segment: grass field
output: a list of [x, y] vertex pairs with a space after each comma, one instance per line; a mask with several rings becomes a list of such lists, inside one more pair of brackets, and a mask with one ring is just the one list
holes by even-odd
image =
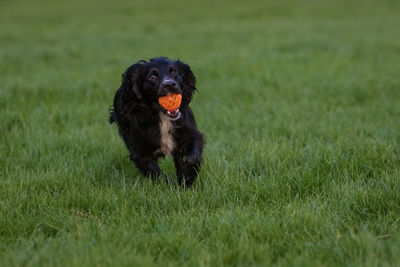
[[[2, 0], [0, 11], [0, 265], [27, 266], [160, 266], [278, 265], [289, 266], [394, 266], [400, 264], [400, 3], [396, 1], [303, 0], [299, 1], [87, 1], [20, 1]], [[177, 58], [191, 65], [197, 77], [199, 91], [192, 104], [201, 131], [205, 133], [207, 142], [202, 170], [195, 186], [187, 190], [146, 179], [133, 167], [115, 126], [108, 124], [107, 111], [125, 68], [138, 60], [162, 55]], [[171, 157], [160, 162], [168, 176], [175, 177]]]

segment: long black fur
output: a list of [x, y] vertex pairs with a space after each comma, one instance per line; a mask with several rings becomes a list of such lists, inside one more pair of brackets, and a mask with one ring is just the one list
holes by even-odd
[[[203, 134], [198, 131], [193, 113], [189, 106], [196, 88], [196, 78], [188, 65], [178, 60], [174, 61], [164, 57], [160, 57], [146, 61], [142, 60], [129, 67], [122, 76], [122, 84], [115, 94], [114, 103], [110, 111], [109, 123], [116, 122], [121, 136], [130, 154], [130, 158], [142, 174], [155, 178], [164, 176], [156, 160], [166, 155], [160, 152], [160, 142], [161, 138], [160, 127], [161, 114], [167, 113], [158, 103], [158, 97], [170, 93], [182, 93], [182, 102], [179, 109], [181, 114], [180, 118], [175, 121], [171, 121], [173, 128], [172, 135], [175, 142], [175, 148], [171, 153], [173, 157], [179, 184], [188, 186], [192, 185], [198, 174], [202, 160], [202, 152], [204, 143]], [[172, 88], [161, 85], [163, 77], [173, 80], [177, 84]], [[151, 80], [152, 73], [158, 73], [157, 80]]]

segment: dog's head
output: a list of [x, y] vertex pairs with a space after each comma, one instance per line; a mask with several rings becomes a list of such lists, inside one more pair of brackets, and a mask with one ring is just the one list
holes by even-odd
[[[195, 85], [196, 81], [195, 77], [188, 65], [178, 60], [173, 61], [165, 57], [159, 57], [146, 61], [142, 60], [128, 68], [123, 75], [122, 84], [122, 89], [125, 95], [137, 102], [142, 102], [153, 111], [159, 110], [165, 113], [169, 119], [174, 120], [178, 119], [181, 115], [180, 111], [188, 106], [196, 89]], [[158, 98], [166, 95], [170, 93], [182, 94], [182, 102], [180, 107], [176, 111], [168, 112], [158, 104]]]

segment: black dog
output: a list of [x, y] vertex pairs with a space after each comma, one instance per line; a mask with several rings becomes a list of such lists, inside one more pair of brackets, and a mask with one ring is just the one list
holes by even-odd
[[[195, 77], [188, 65], [178, 60], [174, 61], [164, 57], [152, 58], [149, 62], [142, 60], [129, 67], [122, 76], [122, 84], [116, 93], [110, 116], [110, 123], [117, 122], [120, 134], [130, 154], [130, 158], [136, 165], [140, 172], [147, 176], [155, 178], [163, 175], [157, 162], [158, 158], [172, 153], [179, 184], [189, 186], [193, 183], [199, 171], [202, 158], [203, 142], [203, 134], [198, 131], [192, 110], [190, 109], [189, 104], [196, 89], [195, 85], [196, 81]], [[170, 93], [182, 94], [182, 104], [176, 111], [166, 111], [158, 102], [159, 97], [164, 96]]]

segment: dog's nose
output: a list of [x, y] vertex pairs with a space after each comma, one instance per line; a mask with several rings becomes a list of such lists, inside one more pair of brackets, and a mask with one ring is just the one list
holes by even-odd
[[176, 90], [177, 88], [177, 83], [171, 80], [167, 80], [163, 82], [162, 81], [162, 85], [161, 83], [163, 89], [166, 90], [170, 91], [171, 90]]

